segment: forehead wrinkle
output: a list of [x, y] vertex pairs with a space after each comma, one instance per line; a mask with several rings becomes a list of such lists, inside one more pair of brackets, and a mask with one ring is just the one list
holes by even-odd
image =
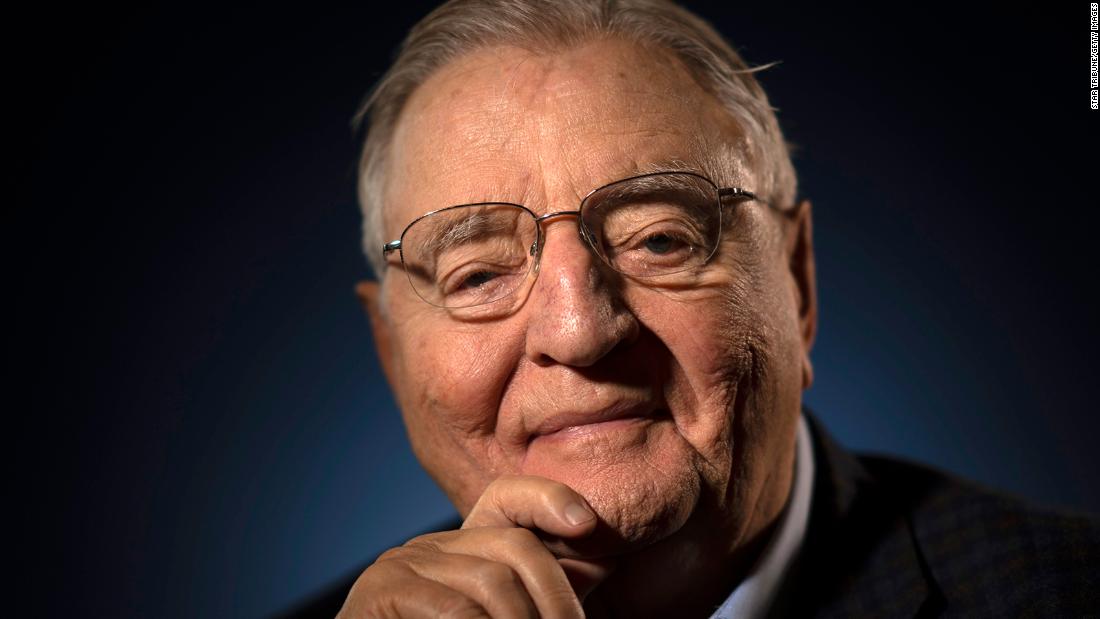
[[[461, 150], [463, 154], [492, 152], [509, 154], [523, 149], [525, 136], [522, 130], [529, 108], [533, 106], [546, 71], [531, 63], [526, 55], [504, 66], [499, 63], [509, 58], [500, 50], [495, 48], [473, 53], [450, 62], [417, 90], [410, 105], [409, 119], [427, 122], [434, 130], [431, 134], [447, 136], [442, 142], [445, 148], [428, 150], [437, 158], [448, 155], [450, 150]], [[487, 62], [486, 55], [493, 57]]]
[[[589, 192], [604, 184], [643, 172], [656, 171], [645, 157], [639, 157], [639, 151], [651, 150], [660, 153], [663, 160], [670, 150], [687, 154], [694, 160], [696, 148], [671, 146], [669, 142], [683, 144], [685, 136], [673, 128], [674, 123], [667, 122], [667, 110], [654, 111], [646, 109], [637, 114], [616, 105], [606, 106], [607, 114], [584, 113], [597, 108], [583, 101], [578, 105], [571, 105], [566, 109], [577, 110], [566, 117], [563, 130], [553, 123], [540, 128], [536, 159], [542, 178], [556, 180], [554, 189], [548, 189], [549, 195], [560, 196], [569, 204], [554, 205], [551, 210], [574, 209]], [[552, 177], [542, 171], [553, 168], [558, 174]], [[660, 122], [645, 122], [648, 117], [658, 117]], [[661, 166], [666, 169], [685, 169], [681, 166]], [[600, 145], [595, 150], [591, 146], [592, 142]], [[570, 92], [564, 96], [571, 97], [575, 94]]]
[[[545, 166], [539, 161], [543, 154], [543, 131], [539, 130], [547, 111], [553, 108], [554, 88], [551, 84], [556, 70], [551, 57], [541, 56], [521, 49], [501, 47], [475, 52], [466, 62], [483, 64], [485, 55], [498, 62], [492, 71], [499, 76], [494, 87], [485, 95], [476, 92], [463, 100], [469, 110], [466, 115], [451, 117], [450, 127], [457, 128], [464, 157], [472, 156], [478, 164], [450, 162], [448, 173], [461, 179], [476, 177], [478, 182], [459, 192], [468, 201], [496, 200], [520, 203], [536, 211], [537, 205], [545, 202]], [[534, 170], [528, 163], [533, 152], [536, 156]], [[518, 60], [511, 61], [517, 52], [520, 56]], [[473, 166], [475, 174], [469, 174]]]
[[[539, 81], [530, 85], [532, 94], [542, 91], [543, 97], [530, 99], [531, 123], [538, 123], [532, 134], [538, 138], [532, 145], [540, 178], [551, 179], [545, 172], [552, 168], [562, 176], [556, 181], [569, 187], [569, 193], [576, 202], [605, 178], [597, 170], [621, 165], [625, 154], [635, 150], [636, 146], [622, 144], [640, 139], [649, 140], [663, 136], [678, 137], [672, 117], [688, 97], [669, 84], [663, 84], [659, 90], [645, 89], [645, 80], [628, 78], [626, 72], [632, 68], [624, 65], [638, 50], [624, 54], [622, 48], [615, 48], [609, 56], [620, 63], [609, 70], [602, 58], [597, 70], [586, 70], [592, 56], [573, 54], [540, 58], [543, 70], [538, 73]], [[595, 151], [588, 146], [593, 141], [603, 144]], [[660, 104], [661, 99], [673, 99], [673, 105]], [[540, 122], [552, 110], [551, 122]], [[563, 189], [550, 192], [554, 195], [566, 195]], [[560, 165], [551, 168], [550, 158]], [[608, 143], [608, 137], [620, 139]]]
[[[438, 146], [423, 148], [428, 156], [413, 164], [434, 177], [433, 189], [440, 192], [429, 203], [417, 206], [423, 212], [453, 204], [495, 200], [522, 203], [534, 212], [575, 209], [581, 198], [597, 186], [634, 174], [665, 169], [689, 169], [705, 174], [720, 184], [750, 185], [741, 156], [730, 162], [729, 135], [716, 137], [715, 132], [737, 127], [725, 111], [716, 118], [712, 98], [672, 63], [646, 49], [620, 45], [591, 54], [577, 53], [578, 47], [553, 56], [512, 48], [490, 48], [456, 60], [437, 75], [449, 96], [428, 98], [423, 112], [433, 111], [439, 132], [428, 132]], [[645, 56], [647, 72], [638, 74], [639, 56]]]
[[[582, 110], [587, 113], [572, 114], [567, 120], [572, 133], [559, 147], [559, 154], [567, 164], [566, 169], [570, 171], [578, 167], [577, 152], [588, 154], [585, 163], [595, 163], [586, 173], [570, 175], [578, 199], [597, 186], [635, 174], [654, 171], [691, 169], [717, 179], [720, 170], [706, 164], [709, 157], [704, 145], [706, 128], [695, 121], [685, 128], [682, 116], [685, 110], [693, 109], [708, 102], [701, 98], [706, 94], [692, 81], [687, 88], [678, 89], [669, 84], [662, 84], [657, 90], [635, 87], [639, 80], [627, 80], [627, 89], [619, 78], [618, 88], [603, 89], [596, 92], [560, 90], [560, 98], [576, 96], [596, 99], [597, 106], [584, 101], [565, 109]], [[588, 139], [593, 132], [603, 145], [599, 153], [591, 153], [587, 147]], [[697, 165], [671, 164], [673, 160], [693, 162]], [[638, 151], [651, 151], [655, 156], [647, 157]], [[624, 76], [621, 67], [616, 79]], [[645, 101], [641, 106], [635, 101]]]
[[[516, 93], [515, 80], [526, 59], [502, 68], [499, 62], [485, 62], [483, 54], [474, 53], [449, 63], [428, 79], [411, 95], [394, 134], [391, 157], [399, 163], [390, 172], [391, 178], [404, 179], [398, 183], [387, 183], [383, 224], [392, 236], [414, 218], [430, 211], [458, 204], [487, 201], [527, 202], [529, 178], [518, 161], [518, 155], [525, 147], [526, 136], [522, 129], [525, 113], [514, 113], [516, 96], [509, 97], [508, 92]], [[486, 82], [501, 86], [491, 89], [485, 87]], [[394, 197], [405, 193], [395, 205]]]
[[[531, 61], [541, 59], [528, 52], [506, 71], [507, 76], [502, 82], [502, 86], [499, 92], [499, 98], [501, 105], [505, 105], [505, 100], [510, 97], [524, 106], [535, 108], [543, 108], [548, 93], [543, 94], [554, 68], [543, 63], [541, 67]], [[522, 78], [523, 90], [519, 87]]]

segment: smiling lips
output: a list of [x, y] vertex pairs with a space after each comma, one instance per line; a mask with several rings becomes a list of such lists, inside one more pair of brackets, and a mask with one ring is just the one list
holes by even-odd
[[633, 424], [650, 420], [655, 417], [658, 410], [657, 403], [633, 400], [624, 400], [594, 411], [587, 412], [569, 411], [551, 414], [535, 424], [528, 437], [528, 443], [538, 439], [564, 439], [628, 426]]

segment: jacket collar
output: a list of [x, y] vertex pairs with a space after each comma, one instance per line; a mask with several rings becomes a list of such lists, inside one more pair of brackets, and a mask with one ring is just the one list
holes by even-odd
[[814, 443], [815, 465], [814, 494], [808, 533], [801, 555], [781, 590], [772, 614], [778, 616], [849, 617], [853, 616], [912, 617], [920, 615], [923, 606], [930, 611], [937, 589], [916, 542], [909, 516], [915, 499], [910, 489], [889, 484], [873, 475], [866, 466], [836, 443], [809, 408], [803, 406]]

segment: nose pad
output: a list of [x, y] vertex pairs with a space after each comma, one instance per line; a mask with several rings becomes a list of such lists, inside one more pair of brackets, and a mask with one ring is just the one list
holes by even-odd
[[529, 254], [534, 260], [533, 274], [538, 275], [541, 263], [541, 255], [542, 245], [541, 240], [542, 232], [540, 227], [536, 232], [536, 236], [529, 249]]
[[595, 240], [587, 229], [582, 223], [578, 221], [578, 234], [580, 238], [590, 250], [592, 248], [595, 246]]
[[[577, 225], [578, 235], [584, 246], [598, 258], [602, 260], [601, 252], [596, 247], [596, 239], [584, 225], [578, 220]], [[544, 233], [541, 226], [540, 226], [536, 233], [536, 237], [529, 248], [529, 255], [535, 259], [533, 273], [537, 275], [541, 266], [541, 252], [543, 248], [542, 237]]]
[[598, 262], [605, 262], [605, 257], [597, 239], [588, 228], [578, 221], [578, 233], [586, 249], [596, 258]]

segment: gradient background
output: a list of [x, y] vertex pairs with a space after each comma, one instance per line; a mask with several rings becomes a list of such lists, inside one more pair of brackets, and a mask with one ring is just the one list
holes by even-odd
[[[428, 10], [424, 2], [403, 2], [384, 13], [370, 7], [274, 9], [271, 5], [65, 8], [54, 5], [11, 18], [8, 130], [29, 131], [31, 140], [11, 172], [18, 199], [7, 223], [15, 362], [10, 459], [16, 595], [40, 615], [133, 616], [260, 616], [282, 609], [360, 565], [375, 553], [451, 515], [450, 507], [412, 458], [351, 286], [368, 272], [359, 250], [353, 174], [358, 147], [348, 121], [408, 27]], [[843, 444], [922, 460], [1043, 503], [1100, 512], [1093, 350], [1098, 330], [1090, 293], [1095, 281], [1097, 111], [1088, 110], [1088, 3], [970, 6], [966, 4], [852, 4], [732, 8], [693, 2], [755, 64], [784, 61], [759, 75], [795, 151], [801, 194], [813, 200], [820, 297], [820, 334], [813, 353], [817, 381], [805, 398]]]

